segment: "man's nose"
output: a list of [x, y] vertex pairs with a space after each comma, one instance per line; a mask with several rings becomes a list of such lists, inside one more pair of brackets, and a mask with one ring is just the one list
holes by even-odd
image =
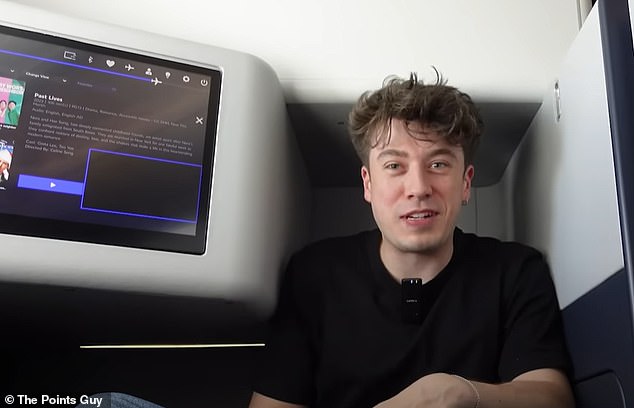
[[408, 198], [424, 199], [432, 195], [432, 190], [430, 182], [430, 177], [425, 173], [424, 169], [418, 168], [411, 168], [406, 177], [405, 186], [405, 190]]

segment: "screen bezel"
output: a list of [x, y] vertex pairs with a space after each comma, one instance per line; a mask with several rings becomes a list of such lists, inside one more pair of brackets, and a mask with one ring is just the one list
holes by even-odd
[[129, 59], [167, 68], [201, 74], [210, 77], [210, 92], [207, 115], [206, 133], [202, 159], [202, 178], [195, 235], [189, 235], [148, 230], [34, 217], [4, 213], [0, 213], [0, 233], [99, 244], [202, 255], [206, 250], [211, 201], [211, 193], [222, 88], [222, 72], [220, 68], [150, 53], [143, 54], [136, 50], [127, 50], [123, 47], [98, 45], [57, 34], [43, 33], [7, 26], [0, 24], [0, 35], [9, 35], [63, 47], [71, 47], [79, 50], [108, 55], [118, 58]]

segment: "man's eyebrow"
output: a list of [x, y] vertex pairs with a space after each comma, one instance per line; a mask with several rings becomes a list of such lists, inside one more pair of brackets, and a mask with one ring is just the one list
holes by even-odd
[[[454, 158], [458, 158], [456, 151], [452, 149], [444, 147], [440, 147], [432, 150], [425, 156], [434, 157], [446, 155]], [[409, 154], [405, 151], [397, 149], [387, 149], [382, 151], [377, 155], [377, 159], [381, 159], [385, 157], [402, 157], [404, 158], [409, 157]]]
[[390, 156], [401, 157], [408, 157], [408, 153], [404, 151], [396, 149], [387, 149], [382, 151], [377, 155], [377, 159], [380, 159], [387, 156], [390, 157]]
[[446, 148], [442, 147], [444, 148], [439, 148], [430, 152], [429, 156], [432, 157], [446, 155], [453, 156], [451, 157], [457, 158], [458, 156], [455, 150], [448, 148]]

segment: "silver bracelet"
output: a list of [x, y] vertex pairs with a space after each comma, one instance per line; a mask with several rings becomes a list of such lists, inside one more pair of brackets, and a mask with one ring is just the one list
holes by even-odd
[[453, 374], [453, 376], [460, 379], [468, 384], [472, 389], [475, 395], [476, 399], [475, 403], [474, 408], [479, 408], [480, 404], [480, 395], [477, 389], [473, 383], [469, 380], [459, 375]]

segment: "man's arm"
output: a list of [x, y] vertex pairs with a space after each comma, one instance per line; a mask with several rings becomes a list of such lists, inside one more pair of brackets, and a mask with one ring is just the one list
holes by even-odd
[[307, 408], [306, 406], [289, 403], [277, 400], [271, 398], [258, 393], [254, 392], [250, 401], [249, 408]]
[[475, 389], [465, 380], [456, 376], [440, 373], [428, 375], [415, 382], [394, 397], [379, 404], [374, 408], [447, 408], [451, 407], [460, 408], [536, 408], [574, 408], [574, 400], [569, 383], [565, 375], [558, 370], [545, 368], [534, 370], [521, 374], [510, 382], [501, 384], [492, 384], [472, 382]]

